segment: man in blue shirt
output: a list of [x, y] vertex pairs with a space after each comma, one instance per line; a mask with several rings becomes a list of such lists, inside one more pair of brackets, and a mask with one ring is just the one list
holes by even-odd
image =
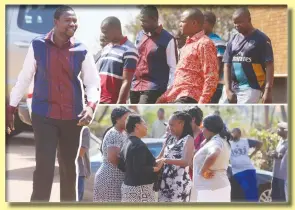
[[204, 24], [203, 26], [205, 34], [213, 41], [217, 50], [218, 63], [219, 75], [219, 82], [216, 90], [214, 94], [211, 99], [211, 103], [218, 103], [220, 98], [222, 94], [223, 84], [223, 67], [222, 58], [224, 54], [226, 48], [226, 44], [217, 34], [213, 33], [213, 31], [216, 21], [216, 17], [214, 13], [209, 11], [205, 11], [207, 12], [204, 12]]
[[272, 103], [272, 95], [271, 90], [272, 90], [274, 74], [273, 53], [271, 42], [269, 38], [264, 33], [259, 30], [254, 28], [251, 22], [251, 16], [249, 10], [246, 8], [240, 8], [234, 12], [233, 16], [234, 26], [239, 33], [235, 34], [228, 43], [223, 57], [224, 67], [225, 90], [220, 103], [237, 103], [241, 104], [250, 103], [258, 103], [262, 95], [262, 103]]

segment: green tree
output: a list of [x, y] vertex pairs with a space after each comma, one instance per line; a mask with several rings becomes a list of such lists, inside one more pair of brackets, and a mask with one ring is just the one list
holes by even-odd
[[[232, 15], [234, 11], [237, 7], [231, 6], [196, 6], [202, 11], [212, 11], [217, 17], [216, 25], [214, 29], [216, 33], [222, 37], [226, 41], [230, 38], [230, 34], [233, 28]], [[165, 29], [171, 33], [175, 34], [179, 28], [181, 14], [188, 8], [190, 8], [193, 6], [184, 6], [178, 5], [180, 6], [157, 6], [160, 15], [159, 19]], [[141, 30], [139, 18], [139, 14], [136, 19], [131, 22], [126, 26], [126, 30], [131, 33], [132, 33], [135, 38], [137, 33]]]

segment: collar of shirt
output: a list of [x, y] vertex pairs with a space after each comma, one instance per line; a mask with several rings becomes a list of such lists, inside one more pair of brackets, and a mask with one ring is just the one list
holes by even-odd
[[[127, 36], [124, 36], [123, 39], [120, 40], [119, 45], [123, 45], [128, 39]], [[111, 46], [115, 46], [119, 44], [114, 44], [110, 43]]]
[[135, 136], [129, 136], [129, 140], [131, 141], [134, 146], [138, 146], [145, 145], [143, 141], [139, 138]]
[[158, 35], [162, 32], [163, 28], [163, 26], [161, 25], [159, 25], [154, 32], [150, 33], [152, 32], [147, 33], [143, 31], [144, 34], [149, 37]]
[[201, 31], [197, 33], [191, 37], [188, 37], [186, 41], [186, 45], [187, 44], [198, 41], [201, 37], [205, 35], [204, 31]]
[[[53, 29], [48, 33], [46, 34], [45, 39], [52, 42], [54, 44], [55, 44], [53, 38], [54, 33], [54, 29]], [[74, 45], [74, 37], [71, 37], [68, 42], [65, 43], [65, 45], [69, 43], [72, 48]]]

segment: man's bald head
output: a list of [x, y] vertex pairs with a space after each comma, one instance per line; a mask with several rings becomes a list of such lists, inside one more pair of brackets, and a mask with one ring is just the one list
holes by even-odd
[[117, 17], [111, 16], [106, 18], [102, 21], [101, 27], [107, 27], [105, 26], [115, 28], [121, 30], [121, 24], [120, 20]]
[[249, 10], [245, 7], [244, 7], [236, 10], [233, 15], [233, 20], [235, 27], [241, 34], [246, 35], [250, 33], [253, 29], [253, 27], [251, 21], [251, 16]]
[[182, 30], [182, 34], [183, 34], [190, 37], [197, 33], [198, 33], [203, 30], [204, 19], [204, 15], [203, 14], [199, 9], [195, 8], [191, 8], [184, 11], [181, 16], [180, 27], [181, 32]]
[[240, 8], [236, 10], [235, 11], [233, 15], [233, 19], [234, 18], [240, 17], [251, 18], [251, 15], [248, 9], [249, 8], [244, 7], [242, 8]]
[[186, 15], [186, 18], [192, 20], [196, 21], [200, 24], [203, 25], [204, 21], [204, 16], [202, 12], [197, 8], [191, 8], [189, 9], [188, 9], [182, 14]]
[[122, 33], [120, 20], [117, 17], [111, 16], [106, 18], [102, 21], [101, 27], [102, 39], [105, 40], [106, 43], [118, 43], [122, 37]]

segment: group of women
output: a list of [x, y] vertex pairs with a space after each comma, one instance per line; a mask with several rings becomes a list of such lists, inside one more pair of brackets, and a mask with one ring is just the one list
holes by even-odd
[[[102, 153], [103, 151], [103, 163], [95, 175], [94, 192], [94, 202], [101, 202], [200, 202], [215, 202], [230, 202], [230, 193], [231, 189], [226, 170], [227, 170], [231, 152], [229, 140], [230, 140], [230, 135], [226, 130], [222, 119], [217, 115], [209, 115], [203, 119], [203, 113], [199, 107], [193, 107], [188, 110], [174, 112], [169, 119], [169, 124], [161, 152], [158, 157], [154, 157], [146, 145], [141, 139], [147, 135], [147, 125], [142, 117], [131, 112], [125, 107], [114, 108], [111, 114], [113, 126], [107, 130], [103, 138]], [[155, 191], [158, 191], [157, 199]]]

